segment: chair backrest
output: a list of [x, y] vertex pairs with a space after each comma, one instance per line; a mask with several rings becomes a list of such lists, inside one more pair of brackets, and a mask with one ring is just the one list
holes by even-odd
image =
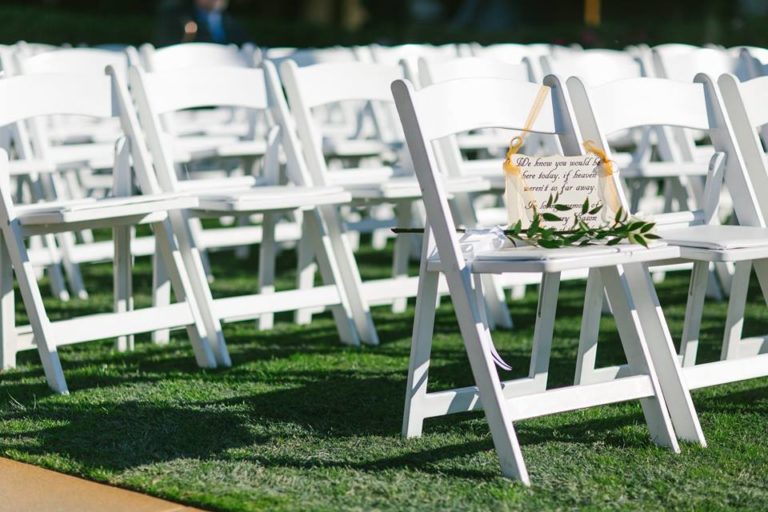
[[[316, 184], [321, 185], [326, 184], [327, 167], [322, 148], [322, 133], [312, 113], [314, 108], [347, 102], [368, 102], [379, 106], [393, 103], [389, 86], [393, 80], [403, 77], [400, 66], [360, 62], [319, 64], [300, 68], [296, 63], [289, 60], [282, 64], [280, 72], [292, 112], [295, 118], [304, 153]], [[380, 138], [385, 139], [393, 136], [386, 110], [375, 115]]]
[[144, 67], [149, 71], [162, 71], [194, 67], [198, 68], [207, 67], [252, 67], [253, 61], [244, 55], [236, 45], [224, 45], [212, 43], [184, 43], [160, 48], [155, 48], [149, 44], [142, 45], [140, 49]]
[[517, 44], [509, 43], [484, 46], [475, 43], [471, 46], [473, 55], [479, 57], [490, 58], [511, 63], [520, 63], [526, 57], [533, 57], [537, 58], [543, 55], [550, 55], [550, 45], [542, 44]]
[[[201, 69], [189, 68], [158, 72], [147, 72], [137, 67], [131, 67], [129, 74], [132, 95], [157, 169], [159, 181], [165, 191], [178, 191], [178, 181], [176, 175], [170, 134], [161, 121], [161, 116], [170, 113], [207, 107], [233, 107], [258, 112], [269, 112], [272, 116], [263, 116], [283, 124], [287, 118], [285, 100], [280, 103], [278, 96], [282, 95], [273, 65], [269, 62], [263, 62], [263, 69], [251, 68], [215, 68]], [[295, 171], [295, 154], [286, 150], [293, 171]], [[293, 137], [292, 130], [280, 129], [283, 140], [287, 137]], [[309, 182], [307, 176], [299, 176], [301, 183]], [[298, 144], [294, 142], [289, 148], [294, 151]], [[299, 172], [306, 172], [302, 166]]]
[[[433, 61], [423, 58], [419, 59], [419, 76], [421, 85], [426, 86], [450, 80], [463, 79], [489, 78], [525, 82], [534, 82], [530, 78], [530, 69], [523, 63], [513, 64], [492, 59], [476, 57]], [[447, 137], [435, 143], [439, 148], [439, 157], [448, 175], [457, 176], [462, 174], [463, 159], [459, 145], [454, 137]]]
[[[20, 75], [0, 80], [0, 127], [30, 121], [30, 130], [45, 130], [44, 123], [34, 122], [49, 116], [82, 116], [101, 119], [119, 118], [123, 134], [129, 141], [135, 171], [141, 190], [145, 193], [156, 193], [159, 189], [151, 168], [151, 164], [133, 105], [128, 96], [126, 84], [111, 66], [105, 74], [60, 73]], [[48, 159], [47, 137], [42, 134], [34, 138], [37, 143], [36, 150], [41, 159]]]
[[420, 83], [424, 86], [430, 85], [448, 80], [466, 78], [497, 78], [521, 81], [531, 81], [529, 68], [522, 62], [515, 64], [490, 58], [474, 57], [465, 57], [445, 60], [431, 60], [424, 58], [419, 59], [418, 67]]
[[53, 73], [92, 73], [103, 75], [106, 68], [111, 65], [123, 78], [127, 77], [128, 58], [125, 51], [117, 51], [93, 48], [71, 48], [48, 52], [26, 57], [20, 54], [16, 54], [18, 71], [24, 74]]
[[[742, 83], [735, 76], [726, 74], [719, 77], [718, 84], [738, 148], [742, 157], [745, 170], [754, 191], [754, 198], [761, 217], [768, 222], [768, 161], [764, 148], [765, 140], [768, 140], [768, 77], [763, 76]], [[762, 144], [758, 133], [762, 134]]]
[[[450, 268], [465, 269], [466, 263], [459, 248], [455, 225], [433, 147], [434, 142], [459, 133], [482, 128], [500, 128], [520, 130], [525, 127], [532, 107], [541, 90], [541, 85], [497, 79], [463, 79], [443, 82], [416, 91], [412, 84], [405, 80], [396, 80], [392, 85], [392, 91], [422, 192], [427, 215], [427, 224], [432, 231], [442, 261]], [[558, 135], [565, 155], [583, 155], [577, 127], [575, 125], [566, 92], [558, 77], [547, 77], [548, 94], [537, 116], [530, 126], [532, 132]]]
[[718, 76], [723, 73], [736, 73], [741, 71], [739, 58], [731, 55], [726, 51], [712, 48], [702, 48], [689, 51], [664, 52], [654, 48], [653, 57], [656, 76], [690, 83], [698, 73], [705, 73], [711, 76]]
[[[704, 74], [697, 76], [697, 83], [684, 83], [668, 79], [646, 78], [623, 80], [597, 86], [590, 86], [577, 77], [568, 78], [567, 84], [579, 128], [585, 139], [593, 141], [610, 156], [610, 149], [605, 137], [617, 131], [640, 127], [672, 127], [676, 130], [683, 128], [708, 132], [715, 150], [727, 153], [725, 177], [731, 194], [746, 194], [740, 198], [748, 200], [753, 194], [742, 159], [734, 144], [730, 122], [726, 118], [719, 92], [710, 79]], [[658, 131], [659, 151], [674, 151], [666, 147], [676, 143], [680, 153], [674, 157], [679, 161], [694, 161], [692, 139], [681, 142], [678, 132], [672, 132], [675, 140], [671, 140], [668, 132]], [[752, 206], [738, 204], [734, 201], [740, 223], [758, 225], [762, 222]]]
[[627, 78], [636, 78], [644, 75], [642, 65], [638, 60], [627, 53], [619, 51], [601, 50], [587, 50], [573, 53], [564, 57], [542, 56], [540, 60], [544, 74], [556, 74], [564, 78], [571, 76], [578, 76], [591, 84], [599, 84]]
[[112, 97], [112, 81], [109, 76], [77, 73], [47, 73], [33, 75], [15, 76], [0, 80], [0, 100], [2, 107], [0, 114], [0, 126], [6, 125], [42, 116], [63, 115], [70, 115], [100, 118], [108, 118], [119, 115]]
[[497, 44], [486, 46], [481, 46], [477, 44], [472, 44], [472, 54], [477, 57], [488, 58], [513, 64], [527, 63], [529, 70], [529, 77], [531, 81], [540, 83], [543, 77], [543, 73], [540, 63], [540, 57], [551, 54], [551, 49], [549, 45], [545, 44], [530, 44], [526, 45], [518, 44]]
[[418, 59], [423, 58], [427, 58], [431, 60], [451, 59], [459, 57], [459, 51], [457, 46], [453, 44], [438, 46], [426, 44], [407, 44], [396, 46], [383, 46], [375, 44], [369, 47], [373, 62], [388, 65], [400, 65], [403, 69], [404, 76], [414, 83], [418, 84]]
[[287, 59], [293, 60], [298, 66], [302, 67], [317, 64], [339, 62], [354, 62], [358, 60], [353, 48], [337, 46], [326, 48], [306, 48], [302, 49], [290, 48], [280, 48], [268, 49], [266, 52], [266, 59], [270, 60], [278, 68]]

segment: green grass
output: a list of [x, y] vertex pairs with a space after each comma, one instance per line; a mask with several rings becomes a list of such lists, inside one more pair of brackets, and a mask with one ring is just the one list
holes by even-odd
[[[0, 455], [213, 510], [478, 510], [607, 509], [756, 510], [768, 508], [768, 397], [765, 378], [697, 392], [693, 395], [710, 447], [703, 449], [686, 445], [678, 456], [650, 443], [639, 404], [629, 403], [520, 422], [517, 429], [534, 485], [528, 489], [502, 478], [485, 421], [479, 413], [427, 421], [423, 438], [405, 441], [399, 437], [413, 310], [399, 316], [377, 307], [374, 315], [383, 342], [380, 347], [347, 348], [338, 344], [333, 322], [324, 314], [309, 327], [294, 327], [284, 316], [273, 331], [258, 332], [251, 321], [225, 326], [234, 364], [232, 369], [211, 371], [196, 369], [190, 348], [180, 332], [169, 347], [152, 346], [141, 336], [134, 353], [117, 354], [109, 341], [64, 348], [61, 354], [72, 395], [56, 397], [46, 387], [35, 352], [22, 354], [19, 367], [0, 376]], [[572, 379], [584, 285], [576, 282], [563, 284], [552, 358], [551, 383], [564, 386]], [[471, 379], [450, 302], [445, 300], [438, 314], [431, 379], [436, 387], [468, 385]], [[518, 329], [495, 334], [498, 347], [520, 375], [527, 367], [536, 295], [532, 288], [522, 301], [510, 303]], [[216, 294], [252, 291], [254, 259], [235, 263], [230, 254], [215, 254]], [[678, 272], [658, 286], [674, 338], [680, 335], [688, 276]], [[725, 315], [725, 304], [708, 303], [704, 320], [702, 359], [715, 359]], [[110, 308], [111, 266], [98, 264], [87, 269], [97, 310]], [[613, 321], [605, 317], [599, 364], [622, 362]], [[749, 332], [768, 332], [765, 306], [753, 289], [748, 306]], [[365, 276], [381, 276], [389, 272], [386, 254], [367, 250], [361, 257]], [[91, 311], [80, 300], [65, 304], [50, 301], [52, 316], [61, 317]], [[141, 260], [137, 266], [138, 301], [146, 304], [150, 278], [149, 265]], [[280, 258], [284, 284], [290, 283], [293, 253]]]

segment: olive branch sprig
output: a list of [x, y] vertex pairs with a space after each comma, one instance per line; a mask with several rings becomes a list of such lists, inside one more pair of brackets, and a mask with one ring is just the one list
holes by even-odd
[[[525, 244], [547, 248], [558, 248], [572, 246], [604, 245], [613, 246], [625, 241], [647, 247], [650, 241], [662, 238], [653, 232], [656, 223], [644, 221], [632, 216], [621, 207], [616, 213], [612, 222], [602, 226], [592, 227], [585, 221], [584, 216], [597, 214], [604, 208], [603, 204], [591, 205], [588, 197], [577, 211], [568, 205], [558, 203], [559, 194], [550, 195], [545, 205], [546, 209], [552, 208], [560, 214], [549, 212], [541, 213], [535, 210], [529, 226], [523, 229], [520, 219], [510, 228], [503, 230], [504, 235], [516, 246], [520, 242]], [[571, 229], [561, 230], [546, 226], [544, 222], [562, 222], [572, 214]], [[424, 233], [422, 228], [393, 228], [392, 231], [397, 234], [406, 233]], [[457, 232], [466, 232], [463, 228]]]
[[[604, 208], [603, 204], [591, 205], [587, 197], [577, 212], [571, 206], [559, 203], [559, 194], [551, 195], [545, 204], [545, 208], [552, 208], [558, 212], [563, 212], [559, 215], [551, 212], [540, 213], [535, 209], [528, 228], [523, 228], [520, 220], [503, 232], [511, 242], [516, 245], [518, 241], [545, 248], [559, 248], [569, 246], [582, 246], [603, 244], [611, 246], [626, 241], [648, 247], [648, 241], [659, 239], [659, 236], [652, 232], [655, 223], [641, 220], [631, 216], [621, 206], [616, 213], [612, 223], [596, 227], [590, 226], [583, 217], [596, 215]], [[546, 226], [543, 222], [564, 222], [571, 213], [573, 221], [570, 229], [562, 230]]]

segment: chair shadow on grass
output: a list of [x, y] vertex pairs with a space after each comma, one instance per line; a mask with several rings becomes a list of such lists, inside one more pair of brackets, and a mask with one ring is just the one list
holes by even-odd
[[[482, 413], [461, 414], [425, 422], [425, 440], [397, 441], [401, 424], [405, 383], [405, 365], [352, 369], [311, 369], [289, 366], [273, 372], [254, 371], [253, 365], [303, 355], [329, 356], [343, 350], [358, 351], [337, 345], [334, 322], [324, 318], [308, 327], [285, 327], [265, 332], [255, 331], [252, 326], [227, 328], [227, 336], [236, 366], [227, 370], [202, 371], [196, 367], [182, 332], [171, 347], [143, 347], [135, 353], [118, 354], [105, 350], [86, 358], [63, 355], [72, 393], [85, 393], [97, 388], [127, 386], [127, 399], [75, 405], [65, 397], [41, 401], [30, 407], [36, 397], [50, 394], [42, 380], [30, 378], [41, 374], [39, 365], [3, 375], [2, 393], [13, 398], [0, 412], [0, 420], [22, 422], [13, 432], [0, 431], [0, 449], [38, 455], [56, 453], [83, 466], [122, 470], [184, 458], [227, 460], [232, 449], [250, 449], [246, 458], [265, 466], [302, 468], [335, 467], [372, 471], [397, 467], [471, 478], [490, 478], [498, 475], [495, 465], [484, 470], [462, 469], [461, 464], [435, 467], [437, 462], [454, 460], [494, 449]], [[626, 432], [626, 426], [645, 426], [639, 405], [630, 408], [620, 405], [597, 419], [567, 414], [556, 419], [521, 421], [517, 429], [523, 447], [558, 441], [589, 446], [594, 442], [622, 448], [651, 446], [651, 439]], [[429, 373], [435, 389], [468, 385], [473, 381], [460, 339], [454, 315], [447, 301], [438, 311], [433, 364]], [[282, 435], [294, 436], [297, 426], [309, 437], [328, 443], [359, 439], [391, 445], [394, 437], [397, 454], [388, 457], [361, 450], [358, 460], [337, 461], [311, 452], [311, 446], [296, 448], [301, 452], [273, 454], [258, 447], [281, 442]], [[257, 384], [267, 381], [277, 389], [218, 398], [215, 384], [210, 399], [153, 401], [131, 397], [131, 385], [160, 384], [188, 386], [235, 382]], [[377, 349], [361, 349], [371, 356], [407, 360], [412, 314], [393, 315], [384, 310], [374, 310], [383, 342]], [[558, 337], [578, 338], [578, 329], [569, 323], [557, 326], [550, 371], [553, 387], [571, 384], [574, 367], [575, 345], [558, 343]], [[499, 336], [501, 353], [516, 368], [511, 377], [524, 375], [530, 360], [529, 350], [520, 346], [520, 337], [530, 339], [530, 329]], [[700, 411], [719, 412], [722, 407], [748, 407], [763, 389], [752, 389], [728, 395], [728, 404], [710, 396], [695, 398]], [[599, 363], [620, 364], [624, 359], [614, 328], [601, 337]], [[517, 325], [531, 326], [536, 307], [526, 302], [512, 304]], [[580, 305], [567, 302], [559, 307], [559, 318], [580, 316]], [[119, 364], [116, 374], [102, 375], [88, 369]], [[717, 326], [705, 327], [705, 338], [718, 339]], [[704, 344], [702, 354], [715, 355], [715, 344]], [[450, 440], [435, 447], [437, 437], [448, 434]], [[455, 443], [456, 435], [466, 439]]]

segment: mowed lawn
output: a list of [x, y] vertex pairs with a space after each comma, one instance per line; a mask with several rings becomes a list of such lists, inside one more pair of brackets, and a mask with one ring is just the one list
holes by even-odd
[[[280, 316], [276, 329], [260, 333], [251, 321], [224, 327], [234, 363], [232, 369], [199, 370], [182, 330], [176, 333], [170, 346], [152, 346], [145, 335], [138, 337], [135, 353], [116, 353], [110, 340], [60, 350], [72, 395], [56, 396], [48, 390], [35, 352], [21, 354], [18, 369], [0, 375], [0, 455], [212, 510], [527, 510], [562, 509], [703, 510], [768, 508], [768, 379], [759, 379], [693, 393], [709, 445], [706, 449], [685, 445], [679, 455], [651, 444], [638, 403], [616, 405], [520, 422], [516, 425], [533, 483], [529, 489], [502, 478], [485, 420], [477, 412], [427, 421], [422, 439], [401, 440], [400, 430], [413, 312], [413, 303], [405, 314], [394, 315], [386, 308], [373, 309], [382, 346], [355, 348], [340, 346], [330, 314], [321, 315], [308, 327], [293, 326], [290, 315]], [[584, 282], [567, 282], [562, 287], [550, 375], [551, 386], [567, 385], [573, 377]], [[472, 382], [451, 304], [444, 299], [437, 320], [431, 376], [434, 386], [463, 386]], [[531, 287], [523, 300], [510, 303], [517, 329], [494, 334], [497, 345], [518, 376], [526, 374], [537, 291]], [[254, 291], [256, 259], [237, 260], [229, 253], [213, 254], [215, 295]], [[111, 308], [111, 264], [85, 267], [93, 302], [48, 303], [56, 318]], [[674, 338], [681, 336], [688, 273], [669, 274], [658, 289]], [[705, 311], [700, 360], [716, 359], [725, 318], [725, 304], [709, 302]], [[621, 363], [621, 352], [612, 318], [603, 318], [599, 364]], [[768, 313], [755, 286], [747, 310], [747, 334], [768, 332]], [[387, 275], [390, 253], [365, 250], [358, 254], [366, 277]], [[148, 261], [137, 261], [137, 303], [147, 304], [151, 273]], [[295, 255], [288, 251], [281, 256], [282, 286], [291, 284]]]

